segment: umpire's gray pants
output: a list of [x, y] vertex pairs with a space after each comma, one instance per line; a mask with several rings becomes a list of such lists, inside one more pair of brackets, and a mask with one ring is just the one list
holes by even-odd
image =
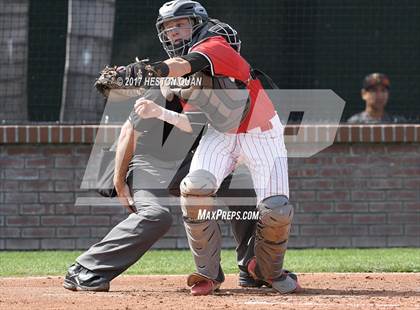
[[151, 247], [156, 242], [169, 230], [172, 222], [172, 216], [168, 208], [158, 204], [157, 199], [150, 191], [142, 190], [136, 192], [134, 196], [136, 201], [136, 205], [138, 212], [130, 214], [127, 218], [118, 224], [99, 242], [90, 247], [90, 248], [76, 259], [79, 264], [110, 280], [116, 277], [141, 258]]
[[[76, 260], [80, 264], [86, 268], [106, 278], [110, 281], [119, 275], [136, 262], [169, 230], [172, 222], [172, 216], [169, 209], [156, 203], [157, 200], [152, 193], [145, 191], [140, 191], [141, 196], [150, 198], [144, 199], [142, 208], [136, 203], [138, 211], [136, 214], [131, 214], [124, 220], [118, 224], [99, 242], [90, 247], [87, 251], [80, 255]], [[233, 235], [237, 243], [236, 249], [238, 266], [241, 270], [246, 271], [246, 264], [250, 258], [254, 255], [254, 241], [255, 221], [242, 221], [233, 219], [231, 222]], [[252, 210], [256, 208], [253, 206], [248, 208], [240, 207], [240, 210]], [[229, 208], [234, 210], [234, 207]]]
[[[92, 271], [106, 278], [110, 281], [139, 260], [169, 229], [172, 223], [172, 215], [168, 208], [160, 204], [159, 199], [162, 195], [162, 190], [145, 189], [135, 190], [134, 199], [137, 212], [130, 215], [118, 224], [100, 241], [93, 245], [76, 259], [79, 264]], [[231, 220], [232, 229], [237, 245], [237, 257], [239, 269], [246, 271], [246, 263], [254, 254], [253, 236], [255, 231], [256, 221]], [[136, 167], [137, 172], [134, 176], [134, 183], [139, 188], [144, 188], [152, 184], [161, 186], [167, 172], [168, 165], [152, 159], [146, 156], [137, 162]], [[218, 193], [225, 197], [233, 192], [227, 189], [231, 180], [227, 178], [222, 184]], [[247, 207], [240, 206], [240, 210], [255, 210], [255, 205]], [[247, 192], [251, 197], [256, 192]], [[184, 174], [188, 173], [188, 166], [186, 166]], [[228, 207], [234, 211], [239, 207]], [[182, 180], [184, 175], [180, 175], [177, 179]]]

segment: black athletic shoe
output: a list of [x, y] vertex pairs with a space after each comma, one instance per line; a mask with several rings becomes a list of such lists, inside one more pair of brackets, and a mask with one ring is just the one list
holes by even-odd
[[240, 270], [239, 275], [239, 283], [238, 283], [240, 287], [257, 288], [261, 287], [264, 285], [268, 285], [263, 281], [259, 280], [255, 280], [250, 274], [244, 271]]
[[79, 264], [76, 263], [70, 266], [64, 280], [63, 287], [70, 290], [75, 291], [109, 291], [110, 285], [109, 281], [103, 277], [85, 268]]

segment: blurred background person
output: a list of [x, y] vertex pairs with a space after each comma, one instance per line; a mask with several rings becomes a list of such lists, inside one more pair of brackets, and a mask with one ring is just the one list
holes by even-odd
[[365, 110], [350, 117], [347, 121], [349, 123], [366, 123], [370, 124], [381, 123], [400, 123], [407, 122], [405, 118], [400, 116], [392, 115], [386, 112], [385, 108], [388, 102], [390, 94], [390, 80], [385, 74], [379, 73], [371, 73], [364, 78], [361, 92], [361, 96], [365, 103]]

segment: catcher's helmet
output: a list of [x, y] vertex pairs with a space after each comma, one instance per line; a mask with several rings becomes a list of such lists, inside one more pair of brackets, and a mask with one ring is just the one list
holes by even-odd
[[[189, 48], [192, 46], [193, 38], [197, 36], [203, 27], [208, 21], [209, 17], [204, 7], [199, 3], [195, 1], [183, 0], [175, 0], [165, 3], [159, 10], [159, 14], [156, 23], [157, 30], [159, 39], [168, 55], [171, 57], [179, 56], [187, 54]], [[165, 29], [163, 23], [173, 20], [180, 19], [182, 18], [188, 18], [192, 28], [191, 35], [189, 38], [183, 39], [178, 43], [172, 43], [166, 33], [171, 29]]]

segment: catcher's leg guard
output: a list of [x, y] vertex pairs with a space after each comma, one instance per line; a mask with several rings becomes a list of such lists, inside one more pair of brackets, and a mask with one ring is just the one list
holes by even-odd
[[217, 182], [215, 176], [209, 172], [203, 169], [190, 172], [182, 181], [180, 189], [181, 191], [181, 204], [184, 220], [184, 224], [186, 231], [188, 242], [194, 258], [197, 272], [189, 277], [188, 281], [188, 285], [193, 285], [198, 281], [200, 277], [196, 277], [197, 274], [205, 278], [214, 280], [220, 282], [224, 280], [219, 276], [220, 262], [221, 238], [221, 233], [218, 223], [214, 220], [202, 220], [198, 219], [199, 212], [204, 210], [209, 211], [213, 210], [213, 196], [217, 190]]
[[280, 278], [283, 272], [282, 268], [288, 240], [293, 214], [293, 208], [288, 202], [288, 197], [281, 195], [277, 196], [272, 196], [265, 199], [257, 206], [260, 212], [256, 230], [255, 249], [256, 260], [255, 273], [256, 277], [263, 280], [271, 282], [275, 279]]

